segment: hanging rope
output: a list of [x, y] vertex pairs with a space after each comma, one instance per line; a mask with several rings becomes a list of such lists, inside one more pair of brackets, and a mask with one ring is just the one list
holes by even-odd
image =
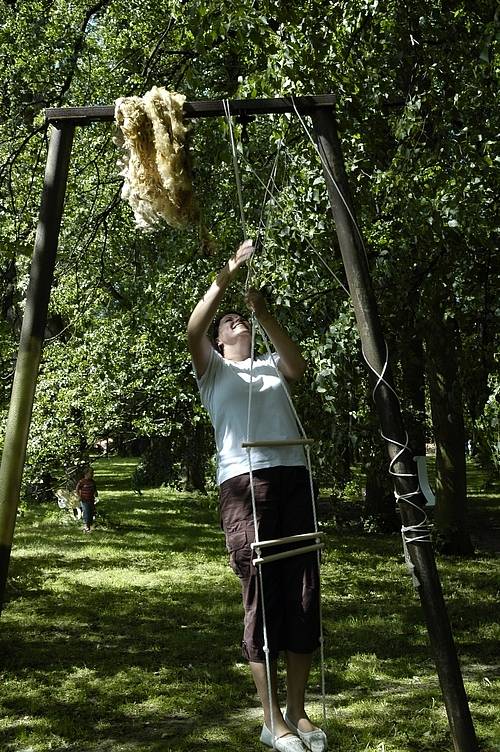
[[[272, 697], [272, 684], [270, 658], [262, 566], [263, 562], [259, 545], [259, 534], [252, 464], [252, 446], [246, 446], [247, 450], [255, 540], [252, 547], [257, 553], [257, 561], [253, 561], [257, 568], [261, 598], [263, 629], [263, 649], [265, 657], [267, 687], [271, 720], [271, 735], [275, 739], [275, 727]], [[254, 364], [255, 336], [257, 329], [265, 345], [267, 353], [283, 388], [291, 411], [303, 439], [307, 442], [307, 437], [282, 374], [277, 366], [267, 335], [252, 311], [251, 322], [251, 354], [247, 417], [247, 444], [251, 442], [252, 391]], [[222, 100], [229, 128], [233, 165], [235, 175], [243, 236], [246, 240], [246, 225], [237, 154], [228, 100]], [[319, 610], [319, 631], [323, 716], [326, 721], [326, 700], [323, 622], [320, 597]], [[314, 500], [314, 489], [310, 451], [310, 446], [305, 442], [307, 468], [309, 477], [310, 494], [313, 513], [314, 534], [318, 535], [317, 515]], [[320, 568], [321, 561], [320, 552], [320, 543], [310, 547], [297, 549], [297, 555], [311, 549], [317, 550], [318, 589], [321, 593]], [[265, 190], [263, 206], [265, 206], [267, 195], [276, 184], [275, 179], [277, 165], [276, 158]], [[244, 289], [248, 290], [250, 271], [248, 272]], [[260, 229], [263, 212], [261, 211]], [[293, 551], [288, 555], [294, 555]]]
[[[302, 239], [310, 250], [317, 258], [348, 296], [350, 300], [350, 295], [349, 291], [342, 281], [331, 268], [324, 258], [314, 246], [311, 242], [308, 237], [304, 235]], [[242, 155], [246, 165], [263, 188], [266, 191], [268, 187], [246, 159], [244, 155]], [[286, 208], [274, 194], [273, 196], [273, 201], [279, 210], [280, 209], [285, 215], [286, 211]], [[278, 187], [274, 181], [271, 186], [277, 193]], [[287, 148], [282, 145], [282, 148]]]
[[[263, 201], [262, 201], [255, 244], [255, 252], [258, 252], [259, 246], [265, 247], [266, 243], [270, 220], [271, 212], [267, 212], [267, 219], [265, 216], [267, 205], [274, 202], [276, 187], [275, 179], [281, 152], [281, 141], [280, 141], [268, 180], [265, 186]], [[253, 268], [255, 253], [249, 258], [247, 273], [245, 283], [245, 290], [248, 291]], [[261, 181], [263, 186], [265, 184]]]
[[[430, 527], [426, 513], [423, 509], [412, 501], [412, 497], [420, 495], [421, 491], [418, 474], [412, 473], [401, 473], [394, 470], [394, 466], [403, 453], [409, 450], [408, 437], [407, 433], [404, 444], [393, 438], [387, 437], [381, 432], [382, 437], [389, 443], [400, 448], [389, 464], [389, 474], [395, 478], [415, 478], [417, 487], [414, 491], [400, 494], [395, 489], [394, 494], [397, 502], [405, 503], [420, 512], [422, 516], [421, 521], [413, 525], [405, 526], [401, 528], [405, 561], [411, 574], [415, 587], [419, 587], [420, 585], [408, 552], [408, 544], [425, 543], [431, 543]], [[317, 144], [300, 114], [292, 96], [291, 101], [298, 118], [309, 140], [318, 154], [323, 167], [335, 188], [348, 213], [361, 245], [368, 266], [368, 259], [365, 244], [359, 227], [330, 169], [326, 155], [322, 146]], [[388, 366], [389, 356], [387, 343], [385, 343], [386, 354], [384, 364], [380, 374], [368, 360], [362, 347], [362, 355], [368, 367], [377, 377], [377, 382], [371, 395], [374, 401], [377, 390], [383, 385], [390, 390], [397, 402], [399, 409], [400, 405], [398, 396], [394, 388], [383, 378]]]
[[[283, 388], [289, 405], [294, 418], [299, 428], [299, 431], [303, 439], [307, 440], [307, 435], [299, 417], [287, 386], [283, 375], [277, 366], [273, 355], [271, 351], [269, 339], [257, 320], [254, 321], [264, 342], [268, 356], [272, 361], [276, 372]], [[319, 626], [320, 660], [323, 720], [326, 721], [326, 688], [324, 642], [323, 621], [322, 606], [320, 597], [319, 610]], [[307, 442], [304, 446], [309, 480], [310, 493], [313, 515], [313, 520], [314, 532], [318, 534], [318, 524], [316, 508], [310, 446]], [[320, 550], [317, 548], [317, 561], [318, 583], [319, 592], [321, 593], [321, 557]], [[247, 423], [249, 436], [250, 416], [250, 408]], [[253, 350], [251, 356], [253, 359]]]
[[[263, 627], [263, 649], [265, 657], [267, 689], [270, 714], [272, 739], [275, 739], [275, 727], [272, 697], [272, 685], [267, 623], [264, 596], [264, 588], [262, 568], [259, 564], [257, 568], [259, 581]], [[247, 238], [246, 224], [237, 154], [230, 111], [229, 100], [223, 99], [223, 105], [229, 130], [233, 167], [237, 190], [243, 239]], [[252, 312], [251, 331], [251, 359], [247, 421], [247, 439], [249, 434], [250, 425], [253, 371], [255, 336], [254, 314]], [[247, 451], [249, 467], [249, 479], [251, 495], [255, 540], [258, 541], [258, 526], [251, 454], [250, 447]]]
[[240, 212], [240, 217], [243, 234], [243, 239], [247, 238], [246, 222], [239, 168], [238, 163], [236, 145], [234, 137], [233, 126], [230, 111], [230, 104], [229, 99], [223, 99], [222, 101], [225, 114], [229, 129], [230, 140], [234, 171], [236, 183], [237, 193]]
[[293, 96], [291, 96], [291, 102], [304, 131], [315, 150], [318, 154], [323, 167], [335, 188], [348, 213], [357, 235], [364, 254], [368, 266], [368, 258], [364, 240], [359, 227], [347, 202], [341, 190], [330, 169], [322, 143], [318, 144], [314, 139], [304, 120], [300, 114], [296, 106], [295, 101]]
[[[407, 432], [404, 437], [406, 442], [402, 443], [396, 439], [385, 436], [381, 430], [382, 437], [389, 443], [400, 449], [391, 460], [389, 466], [389, 474], [395, 478], [415, 478], [416, 490], [400, 494], [394, 489], [394, 493], [397, 503], [406, 503], [422, 515], [421, 520], [413, 525], [406, 526], [402, 525], [401, 530], [405, 563], [410, 574], [415, 588], [419, 587], [420, 583], [416, 575], [414, 566], [409, 555], [408, 544], [414, 545], [418, 543], [428, 544], [432, 543], [431, 534], [431, 527], [426, 514], [422, 507], [413, 502], [411, 498], [422, 494], [418, 473], [403, 473], [393, 470], [399, 459], [406, 451], [410, 451]], [[384, 376], [388, 366], [389, 355], [387, 343], [385, 341], [385, 361], [380, 373], [371, 365], [362, 349], [362, 354], [369, 368], [378, 378], [372, 393], [372, 398], [374, 402], [377, 390], [383, 385], [390, 390], [395, 398], [400, 409], [400, 404], [398, 396], [393, 387], [385, 380]]]

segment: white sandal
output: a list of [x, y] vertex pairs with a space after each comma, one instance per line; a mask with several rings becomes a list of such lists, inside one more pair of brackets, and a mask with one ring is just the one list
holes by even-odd
[[271, 732], [264, 723], [260, 737], [260, 741], [267, 746], [280, 752], [306, 752], [306, 748], [300, 739], [297, 735], [287, 734], [283, 736], [274, 738], [274, 740]]
[[308, 732], [303, 732], [291, 722], [286, 713], [284, 717], [285, 722], [292, 732], [298, 736], [305, 746], [311, 752], [326, 752], [328, 748], [328, 744], [326, 734], [322, 729], [318, 728]]

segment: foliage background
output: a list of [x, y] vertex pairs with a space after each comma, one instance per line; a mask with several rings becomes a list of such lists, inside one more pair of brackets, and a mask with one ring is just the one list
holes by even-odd
[[[184, 92], [188, 99], [257, 97], [334, 92], [356, 212], [366, 240], [373, 282], [410, 431], [416, 445], [440, 439], [442, 415], [451, 415], [462, 449], [467, 445], [492, 474], [498, 471], [497, 279], [494, 258], [498, 237], [498, 59], [499, 15], [497, 3], [435, 0], [410, 4], [380, 0], [265, 2], [157, 2], [4, 1], [1, 33], [0, 243], [2, 411], [5, 416], [32, 249], [48, 139], [42, 111], [49, 106], [110, 104], [119, 96], [145, 93], [154, 83]], [[202, 486], [210, 476], [212, 446], [206, 417], [199, 405], [184, 339], [185, 324], [192, 307], [241, 238], [226, 123], [206, 119], [193, 125], [192, 148], [196, 188], [205, 221], [216, 240], [216, 250], [209, 256], [201, 254], [198, 227], [182, 234], [165, 227], [146, 237], [134, 229], [130, 209], [122, 203], [112, 128], [99, 123], [77, 130], [54, 289], [29, 448], [26, 484], [29, 491], [72, 477], [98, 439], [111, 436], [120, 451], [146, 452], [141, 477]], [[245, 200], [251, 230], [257, 229], [266, 179], [279, 143], [283, 144], [278, 204], [269, 212], [265, 251], [259, 258], [254, 283], [265, 286], [280, 318], [300, 342], [311, 364], [307, 379], [296, 395], [308, 432], [317, 438], [315, 465], [320, 482], [342, 494], [357, 462], [375, 479], [387, 468], [376, 428], [350, 305], [344, 292], [320, 259], [344, 279], [320, 166], [295, 117], [265, 117], [238, 127]], [[403, 364], [413, 362], [421, 378], [417, 390]], [[387, 484], [379, 480], [378, 497], [388, 494]], [[241, 304], [240, 291], [235, 287], [231, 304]], [[440, 464], [437, 478], [454, 470]], [[446, 508], [445, 483], [437, 486]]]

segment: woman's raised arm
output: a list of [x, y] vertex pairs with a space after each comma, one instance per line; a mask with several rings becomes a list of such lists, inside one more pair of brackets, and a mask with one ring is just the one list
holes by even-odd
[[208, 365], [212, 346], [207, 334], [210, 325], [215, 316], [220, 303], [227, 288], [235, 276], [240, 266], [252, 256], [254, 249], [252, 240], [247, 239], [240, 246], [236, 252], [219, 272], [216, 278], [208, 290], [195, 307], [189, 319], [187, 327], [187, 340], [193, 363], [198, 378], [202, 377]]
[[306, 362], [303, 357], [298, 346], [291, 338], [268, 309], [265, 299], [259, 291], [253, 289], [249, 289], [246, 295], [246, 301], [249, 308], [254, 312], [256, 317], [260, 324], [266, 332], [280, 358], [279, 368], [285, 377], [289, 382], [297, 381], [303, 374], [306, 368]]

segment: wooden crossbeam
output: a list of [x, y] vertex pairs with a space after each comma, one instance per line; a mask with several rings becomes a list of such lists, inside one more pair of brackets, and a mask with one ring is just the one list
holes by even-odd
[[[301, 114], [309, 114], [323, 108], [330, 108], [335, 104], [336, 98], [331, 94], [295, 97], [292, 104], [292, 98], [282, 97], [267, 99], [253, 99], [229, 100], [230, 113], [237, 116], [292, 113], [295, 111], [294, 105]], [[81, 107], [45, 108], [45, 121], [57, 126], [69, 123], [76, 125], [86, 125], [96, 122], [114, 122], [114, 106], [89, 106]], [[223, 100], [199, 100], [184, 103], [184, 116], [190, 119], [221, 116], [225, 115]]]

